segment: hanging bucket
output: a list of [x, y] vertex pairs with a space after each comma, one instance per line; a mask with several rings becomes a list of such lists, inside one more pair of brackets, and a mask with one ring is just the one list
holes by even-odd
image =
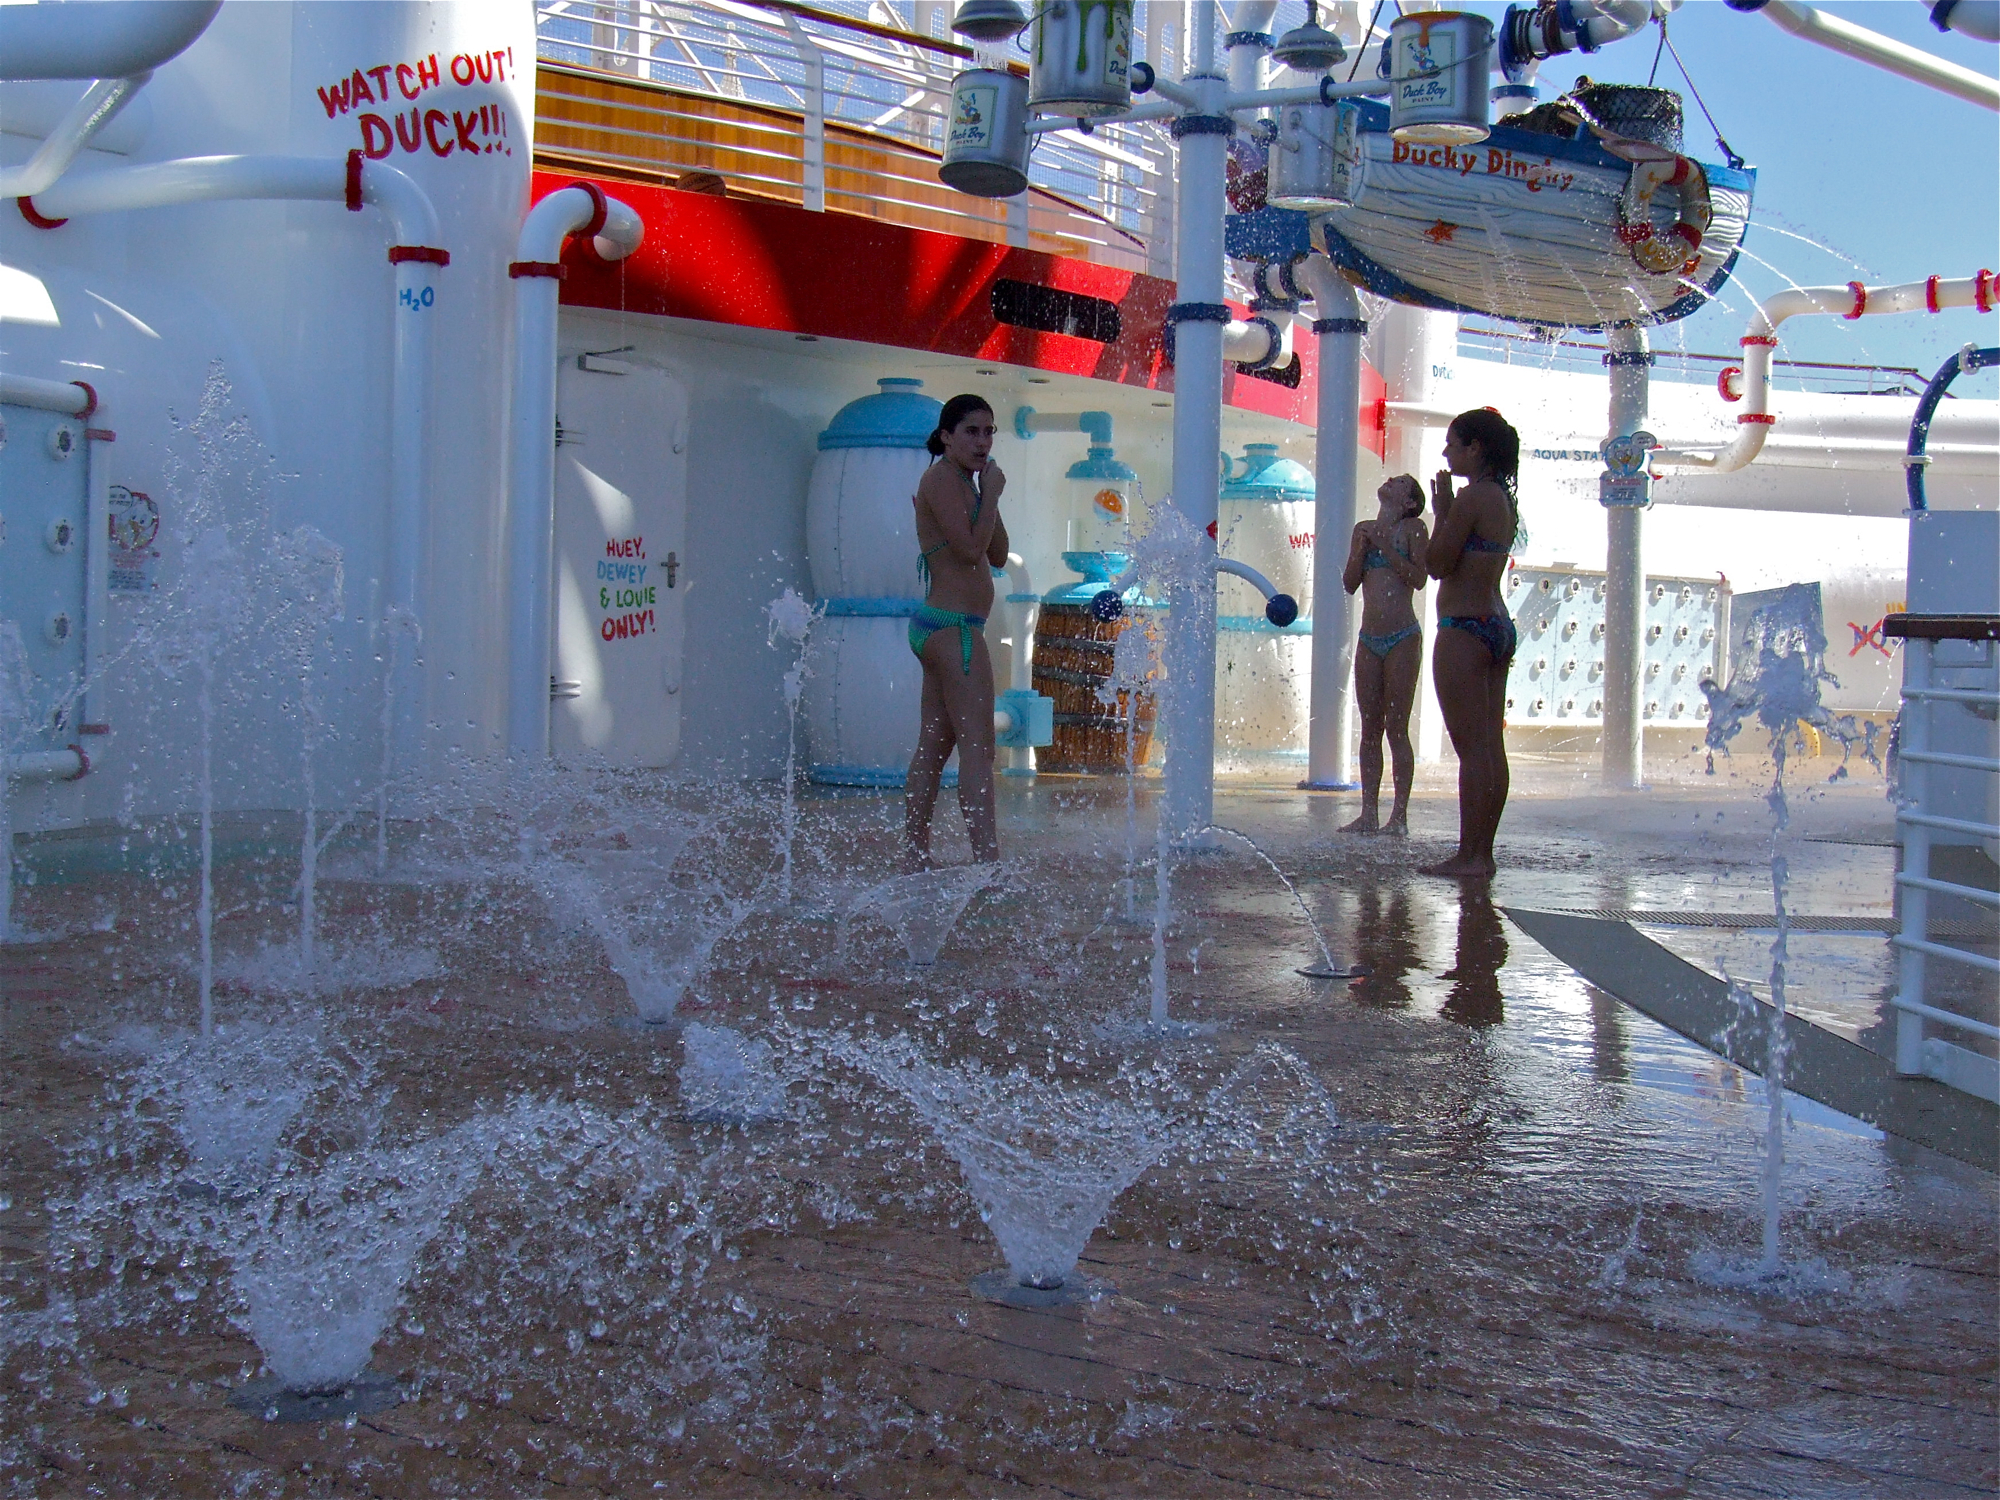
[[1032, 33], [1028, 107], [1035, 112], [1084, 117], [1113, 113], [1130, 107], [1133, 0], [1048, 0], [1035, 12]]
[[1003, 70], [975, 69], [960, 74], [954, 79], [944, 155], [938, 176], [946, 185], [969, 195], [990, 198], [1011, 198], [1026, 190], [1030, 139], [1026, 133], [1028, 82]]
[[1390, 26], [1389, 77], [1395, 80], [1390, 95], [1390, 134], [1400, 142], [1458, 146], [1484, 140], [1490, 133], [1489, 69], [1494, 35], [1492, 22], [1481, 16], [1456, 12], [1417, 12], [1400, 17]]
[[1267, 201], [1272, 207], [1311, 212], [1351, 206], [1359, 194], [1362, 163], [1358, 142], [1360, 107], [1350, 100], [1331, 104], [1289, 104], [1280, 110], [1277, 137], [1270, 149]]

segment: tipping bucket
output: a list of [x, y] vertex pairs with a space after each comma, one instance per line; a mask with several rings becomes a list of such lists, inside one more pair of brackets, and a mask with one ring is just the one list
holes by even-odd
[[1010, 198], [1024, 191], [1028, 183], [1027, 168], [1030, 140], [1026, 132], [1028, 83], [1017, 76], [1000, 70], [974, 69], [955, 76], [940, 178], [946, 185], [969, 195], [991, 198]]
[[1158, 703], [1153, 695], [1120, 690], [1115, 707], [1101, 702], [1096, 694], [1111, 675], [1117, 637], [1128, 627], [1148, 628], [1143, 611], [1128, 610], [1117, 621], [1098, 620], [1086, 602], [1043, 602], [1037, 620], [1032, 665], [1033, 687], [1054, 701], [1052, 744], [1037, 753], [1037, 771], [1121, 774], [1127, 770], [1127, 734], [1132, 731], [1131, 767], [1143, 766], [1149, 756]]
[[1284, 106], [1279, 113], [1277, 136], [1270, 149], [1266, 202], [1275, 207], [1309, 212], [1351, 206], [1359, 192], [1363, 159], [1358, 144], [1360, 109], [1354, 102], [1342, 100], [1334, 104], [1301, 104]]
[[1481, 16], [1457, 12], [1420, 12], [1401, 16], [1390, 26], [1389, 77], [1395, 81], [1390, 96], [1390, 133], [1396, 140], [1410, 143], [1462, 145], [1482, 141], [1490, 134], [1490, 100], [1487, 80], [1494, 37], [1493, 23]]
[[1029, 109], [1039, 112], [1086, 117], [1112, 113], [1130, 107], [1133, 0], [1047, 0], [1035, 10], [1031, 33]]

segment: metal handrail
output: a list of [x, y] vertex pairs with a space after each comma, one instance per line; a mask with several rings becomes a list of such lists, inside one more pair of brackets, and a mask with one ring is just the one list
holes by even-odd
[[[537, 0], [538, 54], [556, 72], [576, 69], [660, 88], [664, 94], [711, 98], [789, 117], [730, 128], [785, 136], [802, 149], [769, 153], [803, 171], [807, 207], [824, 207], [828, 199], [949, 215], [961, 222], [1012, 226], [1008, 238], [1018, 245], [1030, 230], [1080, 245], [1091, 258], [1131, 269], [1148, 269], [1162, 247], [1173, 243], [1169, 181], [1175, 148], [1163, 129], [1141, 121], [1101, 126], [1090, 137], [1044, 137], [1030, 158], [1031, 197], [979, 211], [912, 199], [900, 187], [935, 188], [927, 178], [822, 161], [813, 147], [833, 127], [934, 157], [941, 152], [952, 77], [970, 60], [1021, 68], [990, 52], [786, 0]], [[612, 165], [661, 170], [658, 156], [622, 151], [619, 141], [660, 140], [689, 152], [714, 143], [691, 141], [683, 133], [579, 122], [575, 128], [599, 133], [599, 155]], [[877, 192], [829, 188], [825, 176], [859, 172], [881, 185]], [[790, 196], [802, 188], [795, 175], [780, 184]], [[650, 113], [669, 119], [675, 112], [664, 106]], [[745, 184], [772, 182], [752, 173]], [[1054, 227], [1035, 221], [1062, 215]]]

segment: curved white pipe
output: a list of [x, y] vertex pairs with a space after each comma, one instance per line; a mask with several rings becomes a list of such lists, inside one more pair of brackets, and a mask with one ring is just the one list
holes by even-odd
[[[350, 168], [343, 160], [311, 157], [234, 155], [191, 158], [113, 169], [63, 181], [39, 196], [30, 206], [44, 218], [63, 219], [96, 213], [230, 200], [346, 201]], [[437, 214], [423, 190], [397, 168], [365, 160], [359, 175], [361, 201], [380, 208], [390, 219], [398, 245], [434, 247], [440, 236]]]
[[1788, 0], [1769, 0], [1759, 9], [1782, 28], [1799, 37], [1897, 75], [1995, 111], [2000, 111], [2000, 81], [1891, 39], [1843, 19]]
[[0, 197], [29, 197], [43, 192], [60, 179], [91, 139], [122, 110], [150, 79], [150, 72], [142, 72], [130, 77], [103, 79], [92, 84], [51, 131], [27, 163], [0, 171]]
[[62, 750], [21, 752], [4, 757], [5, 777], [10, 780], [77, 780], [87, 774], [90, 768], [88, 759], [77, 747]]
[[220, 7], [221, 0], [70, 0], [66, 3], [0, 6], [0, 78], [11, 80], [40, 79], [116, 79], [157, 68], [189, 47], [205, 30]]
[[[1271, 309], [1257, 313], [1251, 321], [1232, 320], [1223, 328], [1223, 357], [1226, 362], [1264, 367], [1283, 367], [1289, 363], [1292, 353], [1292, 315], [1287, 312]], [[1272, 327], [1255, 319], [1267, 319], [1277, 329], [1274, 337]]]
[[1232, 575], [1250, 583], [1259, 590], [1267, 601], [1276, 597], [1278, 591], [1265, 575], [1250, 565], [1239, 560], [1217, 557], [1213, 565], [1216, 572]]
[[50, 381], [8, 373], [0, 373], [0, 402], [59, 412], [71, 415], [82, 415], [91, 404], [91, 395], [79, 383]]
[[1779, 293], [1754, 312], [1743, 339], [1743, 411], [1737, 418], [1738, 434], [1730, 444], [1715, 452], [1665, 448], [1654, 451], [1652, 464], [1727, 472], [1743, 469], [1756, 458], [1776, 417], [1770, 413], [1770, 373], [1777, 327], [1789, 317], [1812, 314], [1837, 315], [1849, 320], [1869, 316], [1974, 306], [1990, 312], [2000, 300], [2000, 280], [1984, 270], [1974, 277], [1950, 280], [1940, 278], [1871, 289], [1857, 282], [1838, 287], [1795, 288]]
[[1933, 0], [1920, 0], [1940, 31], [1956, 32], [1980, 40], [2000, 43], [2000, 0], [1953, 0], [1946, 6], [1937, 6]]
[[507, 498], [508, 578], [508, 742], [511, 753], [545, 757], [549, 746], [551, 566], [554, 500], [557, 339], [560, 279], [555, 272], [564, 242], [573, 234], [594, 229], [592, 245], [606, 259], [621, 259], [639, 247], [644, 223], [628, 205], [580, 185], [560, 189], [542, 198], [523, 220], [511, 273], [516, 280], [515, 364]]

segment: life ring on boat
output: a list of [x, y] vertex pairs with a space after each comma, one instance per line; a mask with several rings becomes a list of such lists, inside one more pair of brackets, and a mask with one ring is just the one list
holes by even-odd
[[[1713, 220], [1712, 202], [1706, 173], [1700, 164], [1682, 155], [1665, 159], [1636, 161], [1618, 203], [1618, 236], [1640, 268], [1653, 275], [1686, 274], [1696, 269], [1698, 250]], [[1678, 190], [1679, 209], [1676, 221], [1663, 235], [1655, 230], [1651, 220], [1652, 199], [1661, 187], [1672, 187]]]

